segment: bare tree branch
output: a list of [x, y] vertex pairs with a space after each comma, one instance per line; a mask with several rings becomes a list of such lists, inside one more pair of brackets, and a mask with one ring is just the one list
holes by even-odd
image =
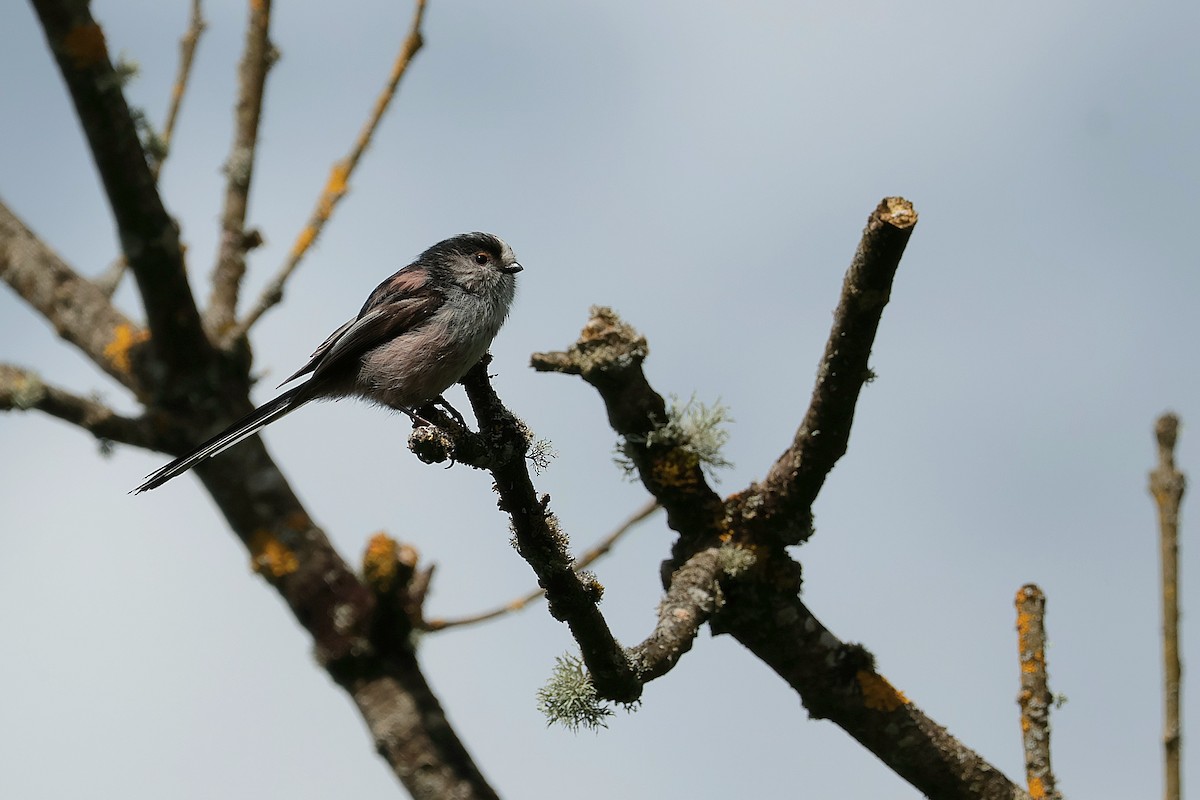
[[83, 127], [115, 219], [125, 255], [136, 278], [145, 307], [155, 353], [168, 372], [181, 376], [189, 374], [200, 363], [210, 363], [212, 356], [187, 279], [176, 225], [164, 208], [134, 122], [109, 59], [104, 34], [83, 0], [32, 0]]
[[52, 325], [60, 337], [79, 348], [101, 368], [123, 385], [141, 396], [146, 392], [140, 369], [142, 346], [149, 333], [119, 312], [95, 285], [72, 270], [19, 219], [4, 203], [0, 201], [0, 278]]
[[1028, 791], [1036, 800], [1060, 800], [1050, 760], [1050, 733], [1049, 714], [1053, 698], [1048, 686], [1047, 667], [1045, 654], [1046, 636], [1044, 623], [1045, 607], [1045, 595], [1036, 584], [1027, 584], [1018, 591], [1016, 597], [1018, 642], [1021, 689], [1017, 699], [1021, 710], [1021, 725]]
[[511, 518], [516, 549], [533, 569], [540, 585], [545, 591], [551, 616], [567, 624], [580, 648], [597, 693], [602, 698], [624, 703], [634, 702], [640, 696], [642, 687], [625, 651], [614, 637], [598, 607], [603, 588], [593, 577], [578, 574], [572, 567], [567, 538], [549, 507], [549, 496], [537, 494], [530, 477], [525, 457], [531, 442], [531, 431], [499, 401], [486, 371], [491, 357], [485, 357], [462, 381], [480, 427], [479, 439], [494, 444], [486, 466], [494, 479], [500, 507]]
[[625, 441], [624, 451], [634, 463], [642, 483], [667, 511], [668, 524], [688, 542], [675, 552], [675, 565], [683, 564], [695, 551], [719, 544], [720, 522], [724, 510], [722, 500], [708, 485], [701, 464], [686, 442], [653, 439], [651, 434], [667, 424], [666, 403], [645, 378], [642, 365], [649, 351], [645, 338], [608, 307], [592, 307], [590, 319], [582, 330], [579, 339], [564, 352], [534, 353], [530, 364], [537, 370], [579, 375], [599, 392], [605, 404], [610, 425]]
[[855, 407], [862, 385], [871, 378], [868, 360], [882, 312], [889, 299], [892, 281], [918, 217], [911, 204], [900, 197], [885, 198], [870, 217], [844, 282], [842, 293], [809, 406], [791, 446], [777, 460], [762, 483], [745, 494], [741, 507], [746, 524], [760, 531], [772, 531], [787, 544], [796, 544], [811, 536], [811, 506], [831, 469], [847, 448]]
[[215, 340], [220, 339], [228, 328], [234, 324], [241, 281], [245, 271], [245, 254], [254, 238], [246, 232], [246, 216], [255, 160], [266, 76], [275, 58], [269, 35], [271, 0], [258, 0], [250, 4], [245, 46], [239, 69], [239, 93], [236, 109], [235, 133], [230, 153], [224, 167], [227, 180], [222, 225], [222, 233], [206, 317], [207, 327]]
[[[476, 624], [498, 618], [507, 614], [522, 610], [545, 595], [545, 589], [538, 588], [491, 610], [456, 618], [435, 618], [424, 622], [423, 629], [432, 632]], [[583, 570], [608, 553], [623, 536], [661, 507], [652, 499], [635, 512], [611, 533], [595, 546], [574, 560], [572, 567], [575, 571]]]
[[1150, 473], [1150, 491], [1156, 503], [1159, 519], [1161, 561], [1165, 714], [1164, 725], [1165, 797], [1169, 800], [1179, 800], [1182, 795], [1181, 762], [1182, 724], [1180, 713], [1181, 689], [1181, 664], [1179, 650], [1178, 545], [1179, 510], [1186, 484], [1185, 476], [1176, 468], [1174, 454], [1179, 425], [1178, 417], [1169, 413], [1161, 416], [1155, 426], [1159, 463], [1156, 469]]
[[[112, 207], [127, 258], [145, 303], [152, 337], [119, 314], [95, 285], [75, 275], [0, 205], [0, 272], [6, 281], [74, 343], [136, 393], [147, 408], [146, 425], [158, 449], [178, 453], [249, 410], [249, 360], [242, 351], [217, 354], [205, 335], [186, 278], [177, 232], [162, 205], [146, 157], [108, 57], [104, 36], [82, 0], [33, 0], [75, 105]], [[496, 797], [462, 745], [420, 671], [410, 641], [384, 632], [377, 623], [377, 597], [342, 561], [255, 437], [197, 468], [195, 472], [250, 553], [250, 566], [278, 591], [300, 624], [313, 636], [317, 660], [350, 695], [366, 721], [380, 752], [411, 794], [418, 798], [491, 798]], [[26, 373], [10, 373], [11, 405], [21, 402], [96, 429], [136, 436], [129, 423], [71, 394], [37, 386]]]
[[335, 207], [347, 192], [350, 178], [371, 140], [413, 58], [423, 45], [421, 29], [427, 0], [417, 0], [410, 29], [393, 64], [389, 80], [377, 98], [370, 116], [360, 132], [349, 154], [342, 160], [334, 164], [311, 217], [299, 234], [282, 268], [268, 284], [256, 304], [241, 322], [232, 329], [226, 338], [226, 343], [243, 337], [265, 312], [282, 301], [286, 282], [319, 236]]
[[815, 617], [797, 596], [798, 566], [764, 558], [759, 579], [734, 581], [727, 589], [725, 605], [712, 622], [714, 633], [728, 632], [792, 686], [813, 718], [832, 720], [927, 797], [937, 800], [985, 799], [990, 800], [1029, 800], [1028, 794], [932, 720], [876, 671], [872, 655], [859, 645], [843, 643]]
[[625, 438], [625, 448], [646, 488], [667, 508], [669, 523], [680, 535], [663, 570], [667, 594], [654, 635], [632, 651], [641, 676], [651, 678], [669, 669], [690, 646], [699, 626], [708, 618], [714, 633], [730, 633], [789, 682], [814, 716], [834, 721], [925, 794], [934, 798], [1025, 798], [1024, 791], [930, 720], [875, 671], [871, 655], [860, 646], [843, 644], [818, 622], [799, 599], [801, 567], [786, 554], [785, 543], [802, 540], [809, 527], [810, 506], [834, 461], [844, 452], [857, 394], [867, 375], [866, 361], [898, 261], [916, 217], [907, 201], [889, 197], [873, 214], [847, 278], [812, 404], [793, 446], [778, 462], [765, 482], [721, 501], [707, 485], [695, 451], [686, 441], [664, 440], [665, 402], [648, 384], [640, 366], [649, 352], [644, 338], [607, 308], [595, 308], [578, 341], [564, 352], [534, 354], [534, 369], [580, 375], [602, 395], [612, 428]]
[[162, 152], [155, 160], [152, 169], [153, 176], [157, 181], [166, 158], [169, 154], [175, 126], [189, 80], [198, 42], [207, 27], [202, 15], [201, 0], [191, 0], [191, 9], [188, 27], [180, 41], [180, 58], [176, 77], [172, 90], [171, 100], [162, 130], [159, 136]]
[[81, 397], [44, 382], [36, 373], [11, 365], [0, 363], [0, 411], [18, 411], [37, 410], [77, 426], [91, 433], [97, 438], [148, 448], [155, 448], [155, 439], [144, 420], [129, 418], [118, 414], [96, 399]]
[[396, 634], [394, 617], [380, 607], [374, 592], [350, 570], [313, 521], [267, 453], [260, 438], [254, 437], [195, 469], [232, 528], [249, 550], [252, 568], [278, 591], [297, 619], [313, 636], [316, 661], [350, 694], [373, 735], [378, 750], [414, 798], [440, 799], [445, 797], [492, 798], [496, 796], [468, 755], [419, 669], [409, 636]]
[[642, 682], [648, 682], [666, 674], [691, 647], [702, 625], [706, 623], [721, 604], [722, 598], [719, 580], [725, 571], [721, 548], [709, 548], [700, 551], [691, 557], [672, 574], [666, 594], [660, 603], [657, 625], [649, 637], [630, 651]]

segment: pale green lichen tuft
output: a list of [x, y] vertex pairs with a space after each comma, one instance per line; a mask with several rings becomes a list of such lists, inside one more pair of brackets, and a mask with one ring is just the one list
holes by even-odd
[[613, 715], [613, 711], [598, 700], [595, 689], [580, 657], [570, 654], [557, 657], [552, 676], [545, 686], [537, 692], [538, 708], [546, 718], [548, 725], [559, 724], [575, 733], [581, 728], [593, 730], [608, 726], [604, 719]]
[[634, 448], [660, 446], [678, 449], [700, 466], [709, 478], [719, 482], [717, 470], [733, 467], [732, 463], [723, 457], [721, 450], [730, 436], [724, 425], [733, 421], [729, 408], [718, 401], [710, 406], [698, 401], [694, 395], [684, 404], [676, 396], [671, 397], [665, 422], [643, 437], [628, 437], [618, 444], [614, 460], [630, 479], [635, 476], [636, 468], [632, 457]]
[[730, 577], [734, 578], [745, 572], [753, 566], [757, 559], [756, 555], [750, 550], [730, 542], [725, 542], [717, 551], [718, 560], [723, 572]]

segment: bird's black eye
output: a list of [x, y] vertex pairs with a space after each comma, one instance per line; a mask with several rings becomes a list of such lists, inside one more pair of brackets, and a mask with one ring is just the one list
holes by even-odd
[[475, 263], [480, 266], [484, 266], [490, 263], [491, 259], [490, 255], [484, 252], [479, 252], [474, 255]]

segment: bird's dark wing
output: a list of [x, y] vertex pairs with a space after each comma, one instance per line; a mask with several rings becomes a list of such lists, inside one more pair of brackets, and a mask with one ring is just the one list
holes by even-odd
[[446, 300], [440, 291], [430, 288], [426, 269], [410, 265], [387, 279], [374, 290], [355, 319], [348, 321], [337, 329], [315, 350], [307, 363], [299, 370], [282, 382], [281, 386], [309, 373], [323, 372], [333, 365], [342, 364], [381, 343], [415, 328], [428, 320]]
[[337, 340], [341, 336], [356, 323], [358, 319], [353, 319], [346, 322], [332, 333], [312, 354], [308, 362], [299, 370], [291, 375], [279, 384], [277, 388], [293, 381], [302, 376], [314, 371], [322, 359]]

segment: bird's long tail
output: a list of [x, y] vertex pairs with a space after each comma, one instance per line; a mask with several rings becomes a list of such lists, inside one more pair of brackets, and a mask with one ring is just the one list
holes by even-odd
[[192, 451], [176, 459], [148, 476], [145, 481], [132, 492], [136, 494], [153, 489], [190, 469], [202, 461], [220, 453], [254, 434], [265, 426], [301, 406], [311, 398], [300, 396], [300, 392], [305, 388], [303, 384], [284, 393], [253, 411]]

